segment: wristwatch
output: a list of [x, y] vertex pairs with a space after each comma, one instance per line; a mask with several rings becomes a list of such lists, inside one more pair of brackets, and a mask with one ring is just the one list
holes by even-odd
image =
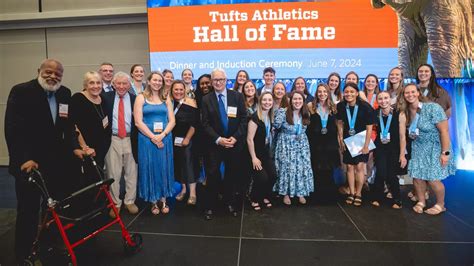
[[450, 151], [445, 151], [441, 152], [442, 155], [449, 156], [450, 155]]

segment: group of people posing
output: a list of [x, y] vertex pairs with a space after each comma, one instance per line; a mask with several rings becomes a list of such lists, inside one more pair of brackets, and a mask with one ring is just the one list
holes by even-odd
[[[212, 219], [219, 202], [223, 203], [229, 213], [237, 217], [239, 195], [247, 198], [252, 209], [256, 211], [272, 207], [276, 193], [285, 205], [306, 204], [308, 196], [316, 190], [330, 189], [329, 197], [337, 193], [333, 175], [339, 168], [347, 181], [338, 189], [345, 194], [345, 203], [362, 206], [362, 193], [368, 177], [375, 171], [375, 181], [370, 190], [370, 203], [378, 208], [386, 198], [385, 186], [391, 194], [390, 207], [397, 209], [402, 208], [398, 176], [406, 171], [414, 180], [414, 189], [410, 196], [417, 202], [412, 209], [418, 213], [439, 214], [445, 211], [443, 179], [454, 173], [455, 169], [448, 128], [451, 105], [448, 93], [437, 83], [433, 67], [424, 63], [418, 69], [417, 84], [404, 84], [403, 69], [396, 67], [389, 71], [387, 90], [380, 90], [378, 77], [368, 74], [359, 89], [359, 75], [350, 71], [343, 81], [338, 73], [331, 73], [325, 84], [319, 84], [313, 96], [309, 93], [305, 79], [301, 77], [295, 78], [291, 91], [287, 93], [285, 84], [275, 81], [275, 70], [270, 67], [263, 70], [264, 87], [257, 88], [245, 70], [238, 71], [233, 89], [227, 89], [227, 75], [224, 69], [216, 69], [199, 77], [194, 88], [192, 70], [182, 71], [181, 80], [175, 80], [172, 71], [152, 72], [146, 78], [142, 65], [133, 65], [129, 74], [122, 72], [114, 73], [113, 64], [103, 62], [98, 72], [88, 72], [84, 75], [83, 90], [71, 96], [71, 91], [62, 85], [63, 66], [57, 60], [47, 59], [40, 65], [37, 79], [14, 86], [9, 96], [5, 122], [6, 138], [10, 156], [10, 173], [15, 176], [18, 202], [17, 247], [21, 252], [35, 230], [26, 224], [37, 216], [38, 205], [40, 195], [20, 178], [22, 173], [37, 167], [43, 172], [55, 197], [59, 198], [67, 192], [64, 175], [74, 176], [74, 189], [88, 183], [86, 157], [93, 157], [109, 178], [115, 179], [110, 191], [119, 212], [122, 206], [133, 215], [139, 212], [135, 201], [137, 196], [149, 203], [151, 214], [169, 213], [167, 201], [171, 196], [190, 205], [201, 204], [206, 219]], [[359, 151], [351, 154], [346, 142], [360, 133], [364, 137]], [[426, 209], [427, 186], [433, 190], [437, 204]], [[125, 178], [125, 197], [120, 199], [120, 178]], [[42, 129], [32, 139], [27, 128]], [[174, 191], [175, 180], [182, 184], [180, 191]], [[21, 226], [31, 228], [26, 231], [18, 231]], [[197, 184], [203, 185], [198, 196]], [[110, 215], [114, 217], [117, 213], [111, 209]], [[376, 149], [370, 149], [372, 141]]]

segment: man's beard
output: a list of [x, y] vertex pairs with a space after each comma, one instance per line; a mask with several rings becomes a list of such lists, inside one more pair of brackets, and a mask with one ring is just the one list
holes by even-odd
[[51, 85], [47, 83], [46, 79], [45, 79], [40, 76], [38, 76], [38, 81], [40, 85], [44, 90], [54, 92], [60, 88], [61, 84], [62, 83], [58, 82], [54, 85]]

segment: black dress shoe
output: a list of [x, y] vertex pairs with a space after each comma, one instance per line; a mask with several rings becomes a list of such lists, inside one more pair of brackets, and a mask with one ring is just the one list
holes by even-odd
[[205, 213], [205, 217], [204, 215], [205, 220], [212, 220], [213, 218], [213, 214], [212, 210], [206, 210]]
[[237, 217], [238, 214], [236, 209], [231, 205], [230, 206], [229, 204], [228, 209], [229, 212], [232, 216]]

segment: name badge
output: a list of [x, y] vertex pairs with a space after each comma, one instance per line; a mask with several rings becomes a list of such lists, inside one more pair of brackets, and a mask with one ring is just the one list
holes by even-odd
[[109, 123], [108, 118], [108, 116], [105, 116], [102, 120], [103, 127], [106, 128], [107, 127]]
[[236, 118], [237, 116], [237, 107], [233, 107], [229, 106], [227, 109], [227, 111], [228, 117], [232, 118]]
[[59, 103], [59, 116], [62, 117], [67, 118], [68, 116], [68, 104], [63, 104]]
[[163, 122], [154, 122], [153, 127], [153, 131], [156, 133], [161, 133], [163, 130]]
[[180, 137], [175, 137], [174, 144], [176, 146], [182, 146], [182, 141], [183, 143], [184, 138]]

